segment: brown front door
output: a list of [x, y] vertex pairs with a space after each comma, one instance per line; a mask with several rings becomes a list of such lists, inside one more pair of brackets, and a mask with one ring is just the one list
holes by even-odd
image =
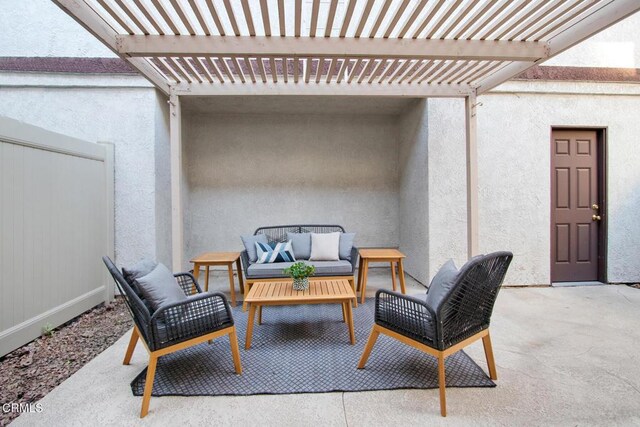
[[552, 171], [551, 176], [551, 282], [584, 281], [595, 281], [599, 279], [599, 246], [600, 210], [599, 185], [598, 132], [594, 130], [564, 130], [554, 129], [552, 133], [551, 156]]

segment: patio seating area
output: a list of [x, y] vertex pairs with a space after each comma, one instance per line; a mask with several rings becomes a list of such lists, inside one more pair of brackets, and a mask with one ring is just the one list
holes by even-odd
[[[627, 286], [596, 286], [568, 288], [509, 288], [501, 290], [492, 319], [492, 338], [499, 377], [499, 387], [486, 389], [447, 389], [448, 407], [459, 425], [570, 424], [632, 424], [640, 422], [637, 410], [640, 370], [635, 343], [640, 339], [636, 321], [640, 316], [640, 292]], [[344, 393], [201, 397], [161, 397], [152, 399], [152, 410], [144, 420], [138, 418], [140, 398], [132, 398], [129, 383], [148, 363], [147, 353], [140, 346], [134, 353], [129, 367], [121, 366], [121, 360], [129, 340], [128, 334], [41, 400], [48, 417], [25, 413], [13, 423], [17, 426], [49, 425], [51, 419], [64, 419], [67, 425], [82, 425], [89, 414], [99, 424], [121, 424], [125, 418], [128, 425], [197, 425], [203, 420], [214, 419], [220, 425], [299, 425], [303, 419], [305, 424], [328, 425], [405, 425], [444, 424], [448, 422], [437, 411], [424, 408], [438, 408], [438, 390], [404, 390]], [[373, 296], [377, 289], [389, 287], [388, 270], [373, 270], [369, 276], [368, 296]], [[485, 370], [483, 346], [477, 342], [465, 350]], [[407, 292], [412, 295], [424, 294], [424, 288], [408, 277]], [[225, 283], [224, 273], [219, 282]]]
[[[0, 426], [102, 425], [389, 426], [432, 425], [640, 425], [640, 244], [640, 175], [637, 136], [640, 132], [640, 0], [235, 0], [36, 0], [5, 3], [0, 11], [0, 166], [0, 362], [10, 361], [13, 371], [0, 392]], [[74, 329], [85, 316], [110, 311], [92, 330]], [[65, 352], [47, 353], [38, 349], [58, 347], [49, 337], [63, 330]], [[49, 373], [79, 362], [50, 382]], [[79, 336], [103, 343], [96, 351]]]

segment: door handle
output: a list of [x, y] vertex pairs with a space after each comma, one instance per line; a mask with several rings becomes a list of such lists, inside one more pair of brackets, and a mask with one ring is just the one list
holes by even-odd
[[599, 221], [601, 220], [601, 216], [599, 215], [594, 215], [596, 214], [592, 215], [592, 221]]
[[593, 204], [591, 208], [593, 209], [591, 210], [598, 211], [599, 209], [599, 205], [597, 204]]

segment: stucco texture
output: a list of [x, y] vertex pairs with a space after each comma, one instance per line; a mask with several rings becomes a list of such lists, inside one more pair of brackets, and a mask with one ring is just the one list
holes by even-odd
[[51, 1], [47, 0], [0, 0], [0, 56], [68, 57], [117, 57], [114, 53], [83, 28]]
[[640, 96], [614, 95], [575, 94], [571, 95], [549, 95], [520, 93], [490, 94], [479, 98], [482, 104], [478, 109], [478, 151], [480, 198], [480, 249], [485, 252], [502, 249], [512, 250], [515, 256], [507, 278], [507, 283], [548, 284], [550, 280], [550, 135], [552, 126], [607, 127], [608, 220], [608, 236], [607, 279], [611, 282], [631, 282], [640, 280], [640, 271], [637, 267], [640, 251], [637, 241], [640, 231], [640, 223], [637, 219], [637, 210], [640, 205], [640, 170], [636, 166], [640, 160], [640, 151], [637, 146], [640, 124], [631, 113], [640, 111]]
[[[85, 88], [75, 87], [72, 91], [64, 87], [0, 87], [0, 114], [21, 121], [91, 142], [112, 142], [115, 146], [115, 238], [117, 262], [121, 265], [129, 265], [144, 257], [165, 259], [168, 255], [165, 247], [156, 252], [156, 240], [167, 240], [167, 236], [160, 236], [168, 226], [163, 218], [156, 219], [156, 209], [163, 213], [168, 207], [168, 198], [159, 199], [156, 207], [156, 168], [169, 168], [162, 165], [163, 158], [156, 163], [156, 145], [162, 144], [163, 138], [156, 138], [165, 131], [162, 127], [156, 129], [156, 120], [165, 113], [155, 110], [159, 100], [153, 88]], [[158, 181], [161, 189], [166, 186], [167, 177], [159, 176]], [[31, 75], [32, 84], [37, 85], [39, 76]], [[60, 75], [58, 84], [65, 78]]]
[[429, 282], [429, 254], [430, 250], [429, 237], [429, 180], [428, 152], [429, 148], [428, 137], [428, 104], [426, 99], [412, 101], [412, 105], [407, 108], [399, 118], [400, 151], [399, 172], [399, 201], [400, 209], [399, 214], [400, 250], [407, 255], [404, 267], [407, 272], [424, 285]]
[[356, 234], [356, 244], [360, 246], [399, 246], [398, 157], [397, 117], [390, 115], [274, 114], [185, 114], [183, 130], [189, 188], [189, 206], [185, 215], [189, 231], [185, 230], [187, 258], [203, 251], [242, 249], [240, 235], [252, 233], [259, 226], [298, 223], [318, 223], [339, 224]]

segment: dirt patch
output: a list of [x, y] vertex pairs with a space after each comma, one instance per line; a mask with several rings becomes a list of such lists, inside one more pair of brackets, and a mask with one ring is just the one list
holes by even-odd
[[[107, 305], [103, 304], [86, 312], [54, 330], [47, 336], [43, 336], [12, 352], [0, 359], [0, 370], [2, 377], [0, 384], [0, 405], [10, 403], [27, 404], [36, 402], [116, 341], [133, 326], [131, 317], [122, 298], [117, 297], [115, 301]], [[7, 426], [19, 413], [1, 411], [0, 412], [0, 426]]]
[[628, 286], [632, 287], [633, 288], [640, 289], [640, 283], [636, 283], [634, 284], [629, 284]]

